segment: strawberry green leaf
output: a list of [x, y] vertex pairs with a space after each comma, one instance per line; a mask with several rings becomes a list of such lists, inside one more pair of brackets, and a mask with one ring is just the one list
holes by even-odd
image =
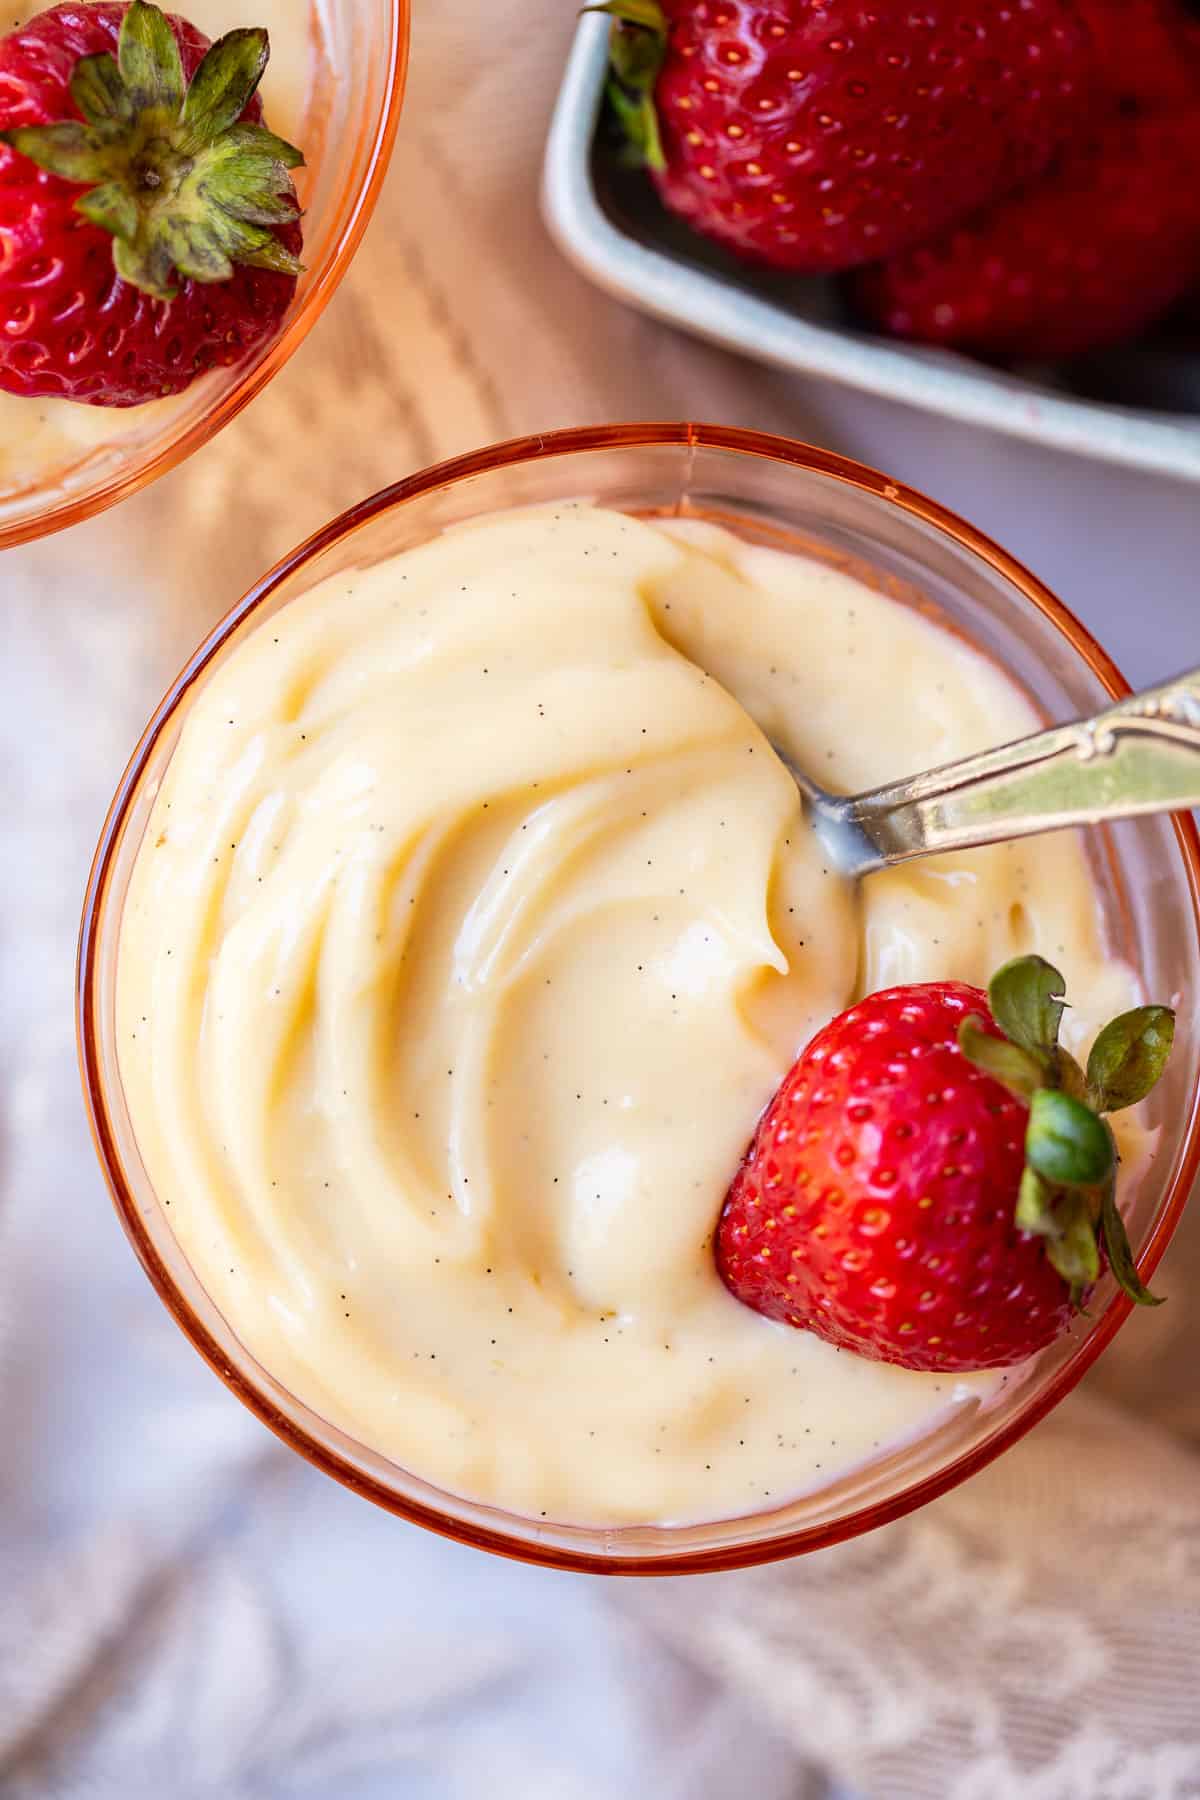
[[80, 59], [71, 76], [69, 87], [73, 101], [88, 124], [98, 128], [127, 126], [133, 119], [133, 107], [115, 58], [108, 51]]
[[656, 109], [649, 97], [632, 96], [615, 80], [607, 84], [606, 97], [623, 134], [625, 155], [624, 160], [634, 166], [661, 170], [666, 166], [659, 133]]
[[1148, 1094], [1163, 1072], [1173, 1044], [1175, 1019], [1173, 1010], [1156, 1004], [1133, 1009], [1113, 1019], [1098, 1035], [1088, 1060], [1087, 1078], [1092, 1104], [1098, 1111], [1111, 1112], [1136, 1104]]
[[269, 232], [264, 232], [256, 248], [248, 248], [238, 252], [237, 260], [247, 265], [282, 274], [294, 276], [302, 272], [303, 266], [295, 255], [286, 249], [284, 245]]
[[1017, 1229], [1033, 1234], [1044, 1236], [1056, 1236], [1058, 1229], [1053, 1210], [1054, 1190], [1036, 1171], [1027, 1165], [1023, 1172], [1014, 1219]]
[[1070, 1286], [1075, 1304], [1080, 1304], [1084, 1294], [1099, 1278], [1100, 1264], [1095, 1225], [1087, 1196], [1079, 1192], [1067, 1192], [1059, 1199], [1054, 1212], [1056, 1231], [1048, 1238], [1046, 1254], [1052, 1265]]
[[0, 132], [0, 140], [48, 172], [70, 182], [95, 183], [120, 172], [114, 153], [91, 128], [81, 123], [67, 121], [50, 125], [19, 127]]
[[300, 216], [286, 164], [267, 153], [269, 147], [252, 142], [243, 145], [227, 137], [199, 158], [192, 172], [180, 185], [183, 209], [201, 213], [214, 205], [239, 217], [266, 223], [280, 223]]
[[1089, 1086], [1084, 1072], [1077, 1060], [1070, 1052], [1060, 1045], [1057, 1052], [1057, 1083], [1067, 1094], [1086, 1104], [1091, 1105]]
[[1099, 1274], [1099, 1257], [1090, 1196], [1081, 1191], [1054, 1187], [1027, 1164], [1023, 1173], [1014, 1220], [1018, 1229], [1047, 1239], [1046, 1254], [1051, 1264], [1071, 1287], [1073, 1303], [1079, 1305], [1086, 1290], [1093, 1285]]
[[209, 48], [194, 75], [183, 106], [181, 141], [184, 148], [193, 151], [211, 143], [236, 123], [257, 89], [269, 57], [268, 32], [260, 29], [239, 29], [225, 34]]
[[1085, 1105], [1059, 1089], [1041, 1088], [1033, 1096], [1026, 1136], [1026, 1159], [1031, 1168], [1053, 1185], [1074, 1188], [1096, 1187], [1109, 1178], [1115, 1165], [1115, 1152], [1110, 1129]]
[[304, 263], [281, 245], [279, 238], [273, 238], [272, 232], [263, 232], [263, 240], [255, 250], [241, 250], [236, 260], [253, 268], [270, 268], [278, 275], [299, 275], [304, 269]]
[[230, 128], [210, 150], [210, 156], [229, 149], [257, 156], [287, 170], [304, 166], [304, 156], [298, 149], [263, 126], [247, 122], [239, 122]]
[[1030, 955], [1011, 960], [998, 971], [989, 985], [989, 1003], [996, 1022], [1010, 1040], [1039, 1058], [1048, 1073], [1054, 1070], [1066, 983], [1059, 971], [1039, 956]]
[[235, 191], [223, 204], [230, 217], [258, 225], [284, 224], [299, 217], [299, 208], [293, 196], [289, 193], [274, 195], [243, 196]]
[[137, 234], [138, 214], [136, 203], [123, 183], [111, 181], [91, 189], [76, 200], [74, 209], [85, 218], [111, 234], [115, 238], [131, 243]]
[[1155, 1295], [1143, 1284], [1138, 1274], [1125, 1226], [1115, 1198], [1115, 1182], [1110, 1180], [1103, 1194], [1100, 1220], [1106, 1255], [1114, 1276], [1123, 1292], [1138, 1305], [1157, 1306], [1163, 1303], [1163, 1298]]
[[173, 124], [184, 97], [184, 77], [179, 48], [167, 17], [161, 9], [142, 0], [131, 0], [120, 27], [117, 58], [119, 73], [133, 112], [143, 113], [149, 110], [160, 113]]
[[173, 222], [163, 233], [162, 242], [163, 253], [180, 275], [201, 283], [218, 282], [227, 279], [232, 272], [233, 262], [216, 231], [185, 219]]
[[157, 240], [144, 244], [138, 241], [115, 239], [113, 257], [116, 272], [122, 279], [159, 300], [168, 301], [174, 299], [178, 290], [171, 280], [172, 268], [170, 257], [161, 241]]
[[958, 1037], [959, 1047], [970, 1062], [991, 1075], [1027, 1103], [1044, 1082], [1045, 1073], [1038, 1059], [1015, 1043], [988, 1032], [977, 1017], [968, 1017], [960, 1027]]

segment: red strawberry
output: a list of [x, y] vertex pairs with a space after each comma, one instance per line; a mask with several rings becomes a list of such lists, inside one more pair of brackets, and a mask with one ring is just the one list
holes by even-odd
[[1200, 26], [1180, 0], [1076, 0], [1091, 37], [1100, 85], [1119, 103], [1132, 102], [1145, 109], [1166, 109], [1194, 104], [1200, 96]]
[[0, 388], [25, 396], [51, 395], [112, 406], [130, 405], [183, 389], [207, 367], [237, 362], [277, 332], [295, 287], [301, 234], [289, 170], [301, 162], [300, 154], [263, 128], [256, 90], [269, 53], [265, 31], [234, 31], [212, 46], [193, 26], [139, 0], [125, 4], [55, 6], [0, 42]]
[[1114, 1197], [1114, 1139], [1099, 1113], [1137, 1102], [1156, 1080], [1170, 1051], [1174, 1016], [1164, 1007], [1139, 1008], [1113, 1021], [1097, 1039], [1085, 1074], [1057, 1044], [1062, 977], [1037, 957], [1005, 965], [986, 994], [956, 981], [903, 987], [872, 994], [814, 1037], [769, 1105], [728, 1196], [716, 1235], [719, 1271], [735, 1296], [766, 1316], [812, 1330], [837, 1346], [915, 1369], [957, 1371], [1013, 1364], [1034, 1355], [1067, 1328], [1077, 1305], [1100, 1273], [1100, 1239], [1114, 1273], [1134, 1299], [1155, 1303], [1138, 1280]]
[[1064, 153], [1057, 171], [921, 247], [861, 272], [852, 280], [851, 300], [864, 318], [893, 335], [999, 357], [1055, 358], [1093, 350], [1135, 335], [1167, 310], [1200, 275], [1200, 187], [1188, 176], [1200, 157], [1200, 106], [1186, 113], [1114, 118], [1086, 144]]
[[919, 242], [1043, 169], [1086, 105], [1092, 72], [1087, 34], [1069, 0], [923, 0], [921, 7], [865, 7], [847, 0], [611, 0], [597, 8], [624, 22], [614, 29], [612, 100], [668, 208], [742, 257], [791, 271], [841, 271]]

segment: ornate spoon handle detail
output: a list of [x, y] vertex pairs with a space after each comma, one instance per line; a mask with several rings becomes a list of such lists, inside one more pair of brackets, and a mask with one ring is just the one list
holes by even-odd
[[1088, 720], [1061, 726], [846, 800], [821, 794], [800, 778], [819, 830], [844, 872], [857, 875], [914, 857], [1021, 837], [1057, 828], [1143, 814], [1200, 806], [1200, 673], [1200, 668], [1117, 704]]

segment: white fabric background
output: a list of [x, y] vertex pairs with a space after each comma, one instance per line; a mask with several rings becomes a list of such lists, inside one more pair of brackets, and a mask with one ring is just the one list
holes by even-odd
[[0, 1789], [3, 1800], [395, 1800], [607, 1800], [653, 1793], [657, 1800], [806, 1800], [838, 1790], [894, 1800], [1183, 1800], [1200, 1795], [1200, 1215], [1194, 1215], [1162, 1275], [1173, 1303], [1130, 1327], [1082, 1393], [997, 1466], [918, 1517], [842, 1549], [748, 1575], [617, 1585], [526, 1570], [444, 1544], [373, 1511], [283, 1452], [202, 1367], [151, 1293], [112, 1220], [80, 1116], [72, 1034], [72, 958], [77, 912], [93, 842], [125, 756], [161, 689], [204, 629], [274, 557], [345, 504], [432, 458], [526, 429], [620, 417], [690, 415], [805, 434], [875, 461], [964, 511], [1036, 567], [1099, 632], [1136, 680], [1200, 661], [1195, 590], [1200, 524], [1196, 490], [1059, 458], [739, 362], [635, 317], [584, 286], [547, 245], [536, 212], [537, 161], [574, 11], [570, 0], [417, 0], [412, 82], [397, 157], [368, 242], [335, 306], [272, 390], [191, 464], [113, 515], [4, 558], [0, 802]]

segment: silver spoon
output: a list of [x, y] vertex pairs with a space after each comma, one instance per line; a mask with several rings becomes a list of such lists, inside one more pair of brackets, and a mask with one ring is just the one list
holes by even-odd
[[822, 845], [842, 874], [854, 878], [921, 856], [1004, 841], [1064, 827], [1200, 806], [1200, 673], [1198, 669], [1117, 704], [1090, 719], [1059, 726], [863, 794], [841, 797], [820, 788], [781, 751], [781, 757], [797, 782]]

